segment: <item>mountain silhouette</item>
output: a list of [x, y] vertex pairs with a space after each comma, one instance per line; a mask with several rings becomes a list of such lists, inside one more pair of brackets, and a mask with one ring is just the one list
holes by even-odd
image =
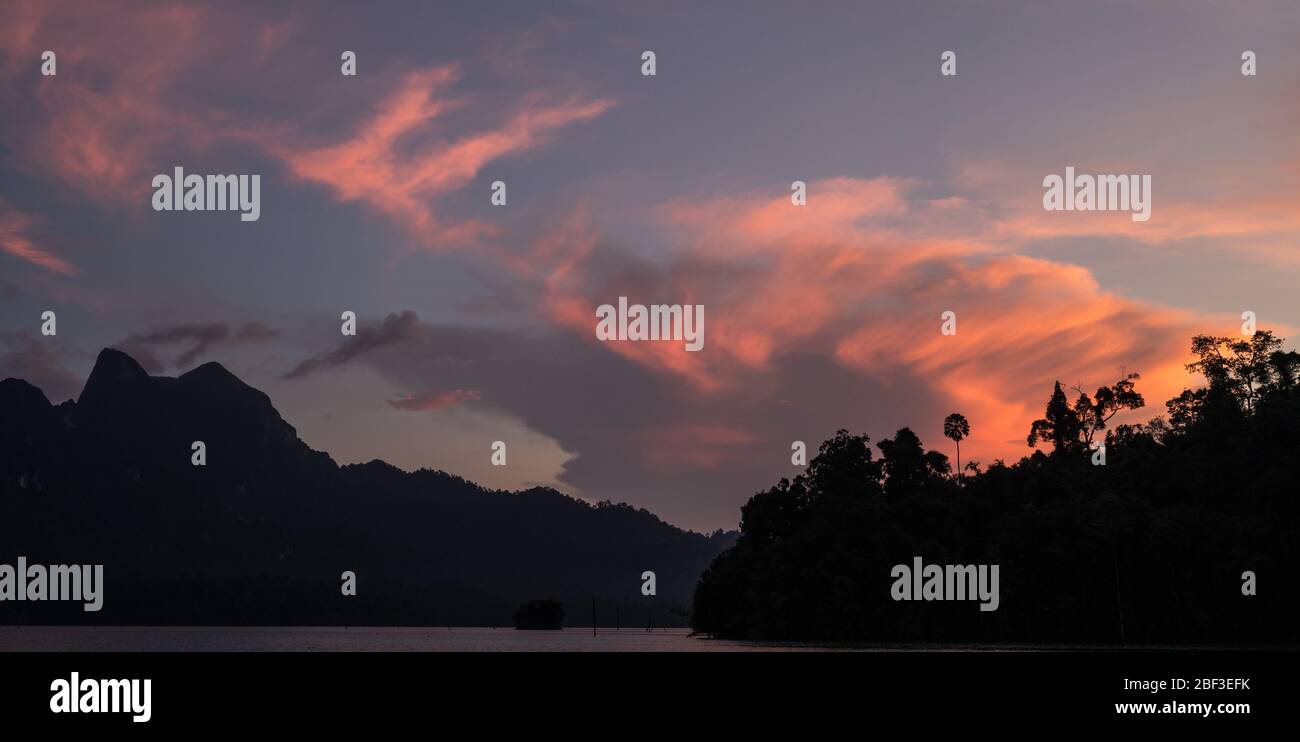
[[[340, 467], [326, 454], [307, 447], [266, 396], [216, 363], [207, 363], [175, 378], [150, 376], [133, 358], [117, 350], [104, 349], [77, 400], [53, 406], [38, 388], [15, 378], [0, 384], [0, 563], [22, 555], [32, 564], [104, 564], [104, 607], [99, 613], [85, 613], [77, 603], [8, 602], [0, 606], [0, 621], [9, 623], [202, 624], [283, 624], [508, 625], [521, 602], [554, 597], [566, 603], [575, 625], [590, 625], [590, 599], [633, 622], [653, 613], [657, 624], [669, 623], [689, 601], [700, 575], [711, 560], [734, 542], [735, 533], [704, 535], [676, 528], [644, 510], [606, 502], [594, 506], [545, 487], [516, 492], [490, 490], [442, 471], [405, 472], [382, 461]], [[655, 571], [658, 595], [641, 596], [641, 573]], [[342, 573], [356, 574], [356, 596], [342, 595]], [[191, 464], [195, 440], [206, 445], [206, 466]]]

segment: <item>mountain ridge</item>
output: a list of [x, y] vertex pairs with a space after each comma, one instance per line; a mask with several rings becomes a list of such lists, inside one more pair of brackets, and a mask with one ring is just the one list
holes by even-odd
[[[462, 622], [505, 625], [524, 600], [553, 597], [576, 603], [571, 617], [587, 618], [590, 598], [620, 606], [628, 620], [658, 612], [660, 626], [685, 607], [706, 564], [734, 540], [734, 532], [697, 533], [670, 525], [646, 510], [604, 503], [594, 505], [548, 488], [492, 490], [448, 472], [423, 468], [409, 473], [380, 459], [340, 466], [326, 453], [308, 447], [265, 395], [213, 361], [175, 377], [152, 377], [127, 353], [105, 348], [100, 354], [80, 396], [56, 406], [36, 386], [14, 378], [0, 382], [0, 542], [40, 560], [105, 563], [110, 596], [101, 614], [76, 616], [53, 605], [0, 611], [0, 619], [39, 622], [45, 614], [110, 623], [183, 623], [201, 616], [233, 623], [440, 623], [452, 616]], [[204, 595], [168, 606], [143, 596], [125, 607], [111, 597], [114, 576], [140, 597], [163, 585], [184, 597], [184, 584], [201, 585]], [[356, 572], [360, 588], [356, 597], [343, 597], [338, 584], [344, 571]], [[656, 571], [658, 596], [640, 595], [641, 573]], [[207, 465], [191, 465], [193, 441], [206, 443]], [[259, 596], [253, 604], [237, 596], [251, 590]]]

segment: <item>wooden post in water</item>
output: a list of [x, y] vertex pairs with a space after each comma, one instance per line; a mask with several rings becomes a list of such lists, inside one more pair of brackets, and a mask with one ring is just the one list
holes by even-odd
[[597, 636], [596, 635], [596, 600], [593, 596], [592, 601], [592, 623], [593, 637]]

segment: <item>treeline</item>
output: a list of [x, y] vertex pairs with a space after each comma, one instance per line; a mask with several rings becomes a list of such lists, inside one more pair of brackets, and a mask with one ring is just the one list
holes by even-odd
[[[696, 631], [730, 638], [870, 642], [972, 642], [1070, 644], [1295, 644], [1300, 637], [1297, 539], [1300, 523], [1300, 354], [1281, 350], [1281, 340], [1263, 330], [1248, 339], [1196, 336], [1189, 371], [1202, 375], [1208, 384], [1167, 401], [1165, 414], [1141, 425], [1109, 425], [1119, 411], [1145, 407], [1136, 373], [1089, 394], [1078, 388], [1074, 402], [1058, 382], [1041, 419], [1033, 422], [1026, 441], [1035, 451], [1015, 464], [969, 465], [956, 474], [944, 453], [927, 449], [909, 428], [877, 443], [877, 458], [867, 437], [842, 430], [823, 444], [804, 474], [754, 495], [742, 509], [742, 532], [735, 546], [715, 559], [696, 589], [692, 621]], [[933, 564], [1000, 564], [1000, 607], [987, 613], [968, 601], [895, 601], [891, 596], [891, 568], [918, 556]], [[959, 443], [972, 427], [957, 414], [945, 421], [945, 434]]]

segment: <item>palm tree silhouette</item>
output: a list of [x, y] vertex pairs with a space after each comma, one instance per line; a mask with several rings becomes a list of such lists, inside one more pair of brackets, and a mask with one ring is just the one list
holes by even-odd
[[966, 418], [962, 415], [958, 413], [952, 413], [945, 418], [944, 423], [944, 435], [949, 438], [955, 441], [957, 445], [957, 473], [959, 477], [962, 475], [960, 456], [960, 441], [969, 435], [970, 427]]

